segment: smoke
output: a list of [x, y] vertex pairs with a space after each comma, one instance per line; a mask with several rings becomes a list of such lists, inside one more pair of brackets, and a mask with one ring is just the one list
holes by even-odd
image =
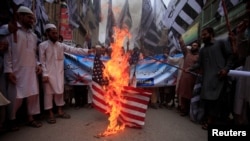
[[[130, 31], [131, 35], [136, 34], [136, 27], [138, 27], [140, 23], [141, 15], [142, 0], [137, 0], [135, 1], [129, 0], [129, 6], [132, 19], [133, 23], [132, 27]], [[99, 39], [100, 43], [104, 43], [105, 41], [106, 28], [107, 20], [108, 4], [108, 0], [103, 0], [101, 1], [102, 15], [102, 21], [99, 25]], [[112, 7], [116, 21], [118, 18], [120, 13], [125, 2], [126, 1], [114, 0], [112, 2]], [[134, 43], [133, 39], [130, 39], [130, 48], [133, 48]]]

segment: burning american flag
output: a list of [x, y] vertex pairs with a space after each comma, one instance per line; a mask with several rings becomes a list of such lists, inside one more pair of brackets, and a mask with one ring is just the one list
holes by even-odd
[[[152, 92], [148, 90], [128, 86], [129, 79], [129, 75], [128, 62], [128, 56], [121, 51], [120, 37], [127, 37], [125, 36], [116, 36], [116, 42], [112, 46], [112, 50], [111, 59], [104, 65], [100, 58], [100, 55], [96, 54], [94, 61], [93, 73], [92, 78], [92, 85], [91, 89], [93, 93], [93, 103], [94, 107], [100, 111], [109, 115], [109, 119], [110, 123], [106, 131], [101, 136], [106, 136], [117, 132], [124, 129], [125, 126], [132, 127], [141, 128], [145, 123], [146, 112], [150, 98]], [[123, 31], [116, 29], [116, 34], [123, 34]], [[120, 56], [123, 59], [119, 59]]]

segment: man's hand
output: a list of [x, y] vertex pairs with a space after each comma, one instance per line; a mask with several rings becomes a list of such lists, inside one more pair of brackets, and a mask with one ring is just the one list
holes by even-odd
[[42, 69], [41, 65], [38, 65], [36, 68], [36, 72], [37, 74], [41, 74], [42, 73]]
[[185, 46], [185, 43], [182, 37], [179, 38], [179, 43], [181, 47]]
[[7, 76], [8, 74], [8, 79], [10, 82], [11, 83], [15, 85], [16, 85], [17, 82], [16, 77], [13, 73], [8, 73]]
[[247, 19], [242, 20], [239, 24], [238, 24], [236, 29], [238, 34], [241, 33], [242, 33], [247, 29], [249, 22]]
[[88, 54], [95, 53], [95, 49], [91, 48], [90, 50], [89, 48], [87, 52]]
[[222, 78], [226, 77], [228, 73], [229, 72], [225, 69], [221, 69], [218, 73], [219, 77]]
[[47, 76], [43, 76], [42, 78], [42, 82], [47, 83], [49, 82], [49, 77]]
[[13, 33], [17, 31], [18, 29], [17, 25], [15, 21], [12, 21], [8, 23], [8, 29], [10, 33]]
[[104, 54], [106, 50], [105, 48], [96, 48], [95, 50], [96, 54]]

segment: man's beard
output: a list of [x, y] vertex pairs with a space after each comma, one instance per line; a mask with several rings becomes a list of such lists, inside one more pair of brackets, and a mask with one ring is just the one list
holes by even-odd
[[210, 43], [211, 42], [211, 38], [204, 38], [203, 41], [204, 44]]
[[51, 38], [50, 36], [50, 40], [54, 43], [58, 40], [55, 38]]
[[191, 47], [191, 53], [194, 54], [198, 53], [199, 49], [192, 49]]
[[30, 29], [34, 28], [33, 27], [33, 25], [31, 24], [24, 24], [25, 28]]

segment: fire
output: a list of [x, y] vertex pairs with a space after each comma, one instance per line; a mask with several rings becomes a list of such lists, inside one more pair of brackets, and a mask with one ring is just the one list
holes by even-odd
[[109, 112], [109, 124], [106, 130], [102, 135], [102, 136], [106, 136], [117, 133], [125, 128], [125, 124], [119, 122], [118, 119], [122, 109], [121, 106], [121, 101], [123, 101], [123, 99], [122, 90], [123, 86], [128, 86], [129, 78], [129, 62], [128, 64], [129, 55], [125, 53], [125, 51], [123, 47], [123, 42], [125, 37], [130, 37], [129, 30], [125, 29], [114, 28], [115, 32], [114, 39], [115, 39], [114, 43], [111, 44], [112, 49], [111, 58], [105, 65], [105, 68], [103, 72], [104, 73], [104, 77], [108, 78], [109, 82], [109, 84], [106, 88], [105, 101], [109, 103], [108, 104], [110, 107]]

